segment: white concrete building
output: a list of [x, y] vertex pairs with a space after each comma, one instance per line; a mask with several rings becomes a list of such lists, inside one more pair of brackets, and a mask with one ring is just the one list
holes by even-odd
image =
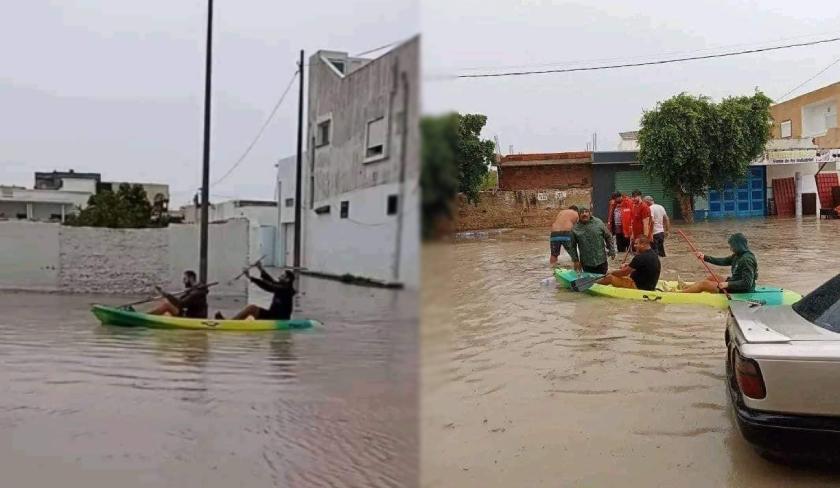
[[[294, 253], [295, 213], [296, 167], [297, 155], [281, 159], [277, 164], [277, 186], [276, 193], [278, 214], [277, 219], [276, 255], [275, 262], [279, 265], [292, 266]], [[307, 161], [305, 152], [302, 161]]]
[[0, 219], [44, 221], [55, 221], [64, 222], [66, 216], [76, 212], [77, 208], [84, 208], [95, 191], [67, 190], [50, 190], [28, 189], [12, 186], [0, 186]]
[[345, 53], [321, 50], [310, 57], [307, 126], [307, 159], [303, 164], [302, 265], [313, 271], [336, 275], [348, 274], [402, 284], [409, 288], [417, 288], [419, 283], [420, 138], [419, 133], [419, 37], [415, 37], [374, 60], [351, 58]]

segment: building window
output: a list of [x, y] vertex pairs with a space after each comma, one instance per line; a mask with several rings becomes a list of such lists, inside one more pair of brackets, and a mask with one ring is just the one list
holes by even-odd
[[294, 205], [294, 199], [292, 198], [289, 198], [285, 199], [285, 206], [288, 207], [293, 207]]
[[349, 216], [349, 201], [342, 201], [340, 204], [340, 218], [343, 219], [347, 219]]
[[329, 61], [340, 73], [345, 74], [345, 64], [343, 61], [335, 59], [329, 59]]
[[380, 117], [367, 123], [366, 150], [366, 159], [380, 158], [383, 157], [385, 153], [386, 131], [385, 117]]
[[396, 215], [398, 212], [398, 195], [389, 195], [387, 201], [387, 215]]
[[792, 137], [792, 129], [791, 122], [792, 121], [788, 120], [787, 121], [783, 121], [780, 126], [781, 134], [781, 138], [788, 138]]
[[320, 147], [325, 146], [330, 144], [331, 120], [326, 120], [317, 124], [316, 139], [316, 147]]

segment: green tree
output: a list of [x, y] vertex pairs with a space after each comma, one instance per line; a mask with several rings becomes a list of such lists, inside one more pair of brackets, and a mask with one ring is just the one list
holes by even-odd
[[480, 133], [486, 123], [487, 117], [479, 114], [468, 114], [450, 113], [444, 115], [423, 117], [421, 124], [422, 147], [421, 151], [422, 167], [421, 175], [423, 224], [424, 237], [430, 237], [438, 220], [443, 217], [451, 217], [451, 205], [458, 192], [464, 193], [469, 202], [476, 202], [488, 171], [488, 166], [495, 158], [493, 141], [480, 139]]
[[747, 174], [750, 163], [761, 155], [770, 136], [772, 121], [769, 109], [772, 101], [758, 90], [753, 96], [729, 97], [716, 104], [707, 96], [694, 96], [683, 93], [657, 104], [656, 109], [643, 113], [639, 135], [639, 159], [646, 173], [661, 180], [664, 186], [675, 194], [680, 202], [683, 217], [689, 222], [693, 221], [693, 197], [705, 194], [710, 189], [721, 189], [726, 183], [743, 181]]
[[451, 218], [451, 206], [459, 188], [459, 174], [456, 162], [456, 150], [459, 134], [458, 126], [459, 119], [457, 114], [448, 114], [441, 116], [431, 116], [423, 117], [421, 121], [421, 133], [422, 141], [421, 152], [422, 226], [424, 238], [430, 238], [434, 232], [436, 223], [442, 218]]
[[152, 226], [152, 206], [148, 201], [146, 193], [141, 185], [135, 185], [121, 184], [117, 192], [107, 191], [102, 191], [90, 197], [87, 206], [76, 214], [69, 216], [66, 220], [66, 225], [81, 226], [119, 228], [142, 228]]
[[497, 189], [498, 185], [498, 172], [494, 170], [486, 172], [481, 188], [482, 191]]

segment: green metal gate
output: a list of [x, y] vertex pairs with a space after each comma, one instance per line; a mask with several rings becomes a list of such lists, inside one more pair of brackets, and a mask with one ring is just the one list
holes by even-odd
[[620, 171], [615, 174], [615, 190], [629, 196], [635, 190], [640, 190], [644, 196], [650, 195], [654, 198], [655, 202], [663, 206], [671, 219], [674, 215], [674, 197], [668, 192], [666, 192], [661, 182], [657, 180], [652, 180], [640, 170], [631, 170], [629, 171]]

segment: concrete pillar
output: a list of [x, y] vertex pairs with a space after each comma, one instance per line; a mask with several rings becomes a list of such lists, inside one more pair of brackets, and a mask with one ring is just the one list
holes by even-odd
[[795, 172], [795, 214], [796, 218], [801, 218], [803, 214], [802, 203], [802, 177], [801, 172]]
[[26, 207], [27, 220], [33, 220], [33, 215], [34, 215], [32, 203], [28, 203], [27, 202]]

